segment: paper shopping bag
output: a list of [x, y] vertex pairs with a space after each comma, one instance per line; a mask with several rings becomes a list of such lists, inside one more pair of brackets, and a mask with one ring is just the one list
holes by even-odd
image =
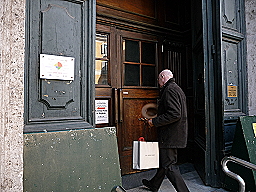
[[140, 169], [138, 170], [145, 169], [158, 168], [159, 166], [159, 153], [158, 142], [153, 142], [137, 141], [133, 141], [133, 169]]

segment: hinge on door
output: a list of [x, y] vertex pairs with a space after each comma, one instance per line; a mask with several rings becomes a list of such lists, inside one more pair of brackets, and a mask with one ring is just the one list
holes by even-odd
[[214, 54], [216, 53], [216, 49], [215, 45], [211, 45], [211, 49], [213, 55]]

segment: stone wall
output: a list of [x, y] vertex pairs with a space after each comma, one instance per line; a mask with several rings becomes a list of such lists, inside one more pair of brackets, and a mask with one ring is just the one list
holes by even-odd
[[23, 191], [23, 129], [23, 119], [24, 103], [23, 95], [24, 83], [23, 79], [24, 71], [24, 64], [25, 28], [25, 0], [1, 0], [0, 3], [0, 95], [0, 150], [0, 191], [19, 191], [19, 192]]
[[256, 1], [254, 0], [245, 0], [246, 21], [247, 39], [247, 55], [248, 75], [248, 98], [249, 104], [248, 102], [249, 111], [249, 115], [256, 115], [256, 106], [255, 104], [256, 100], [256, 96], [255, 92], [256, 88], [256, 41]]

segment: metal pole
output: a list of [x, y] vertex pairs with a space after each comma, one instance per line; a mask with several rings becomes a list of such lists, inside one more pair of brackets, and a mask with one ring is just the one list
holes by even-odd
[[222, 168], [223, 170], [226, 174], [239, 182], [239, 192], [245, 192], [245, 183], [244, 181], [239, 175], [232, 172], [228, 169], [227, 164], [230, 161], [238, 164], [250, 169], [255, 170], [256, 170], [256, 165], [253, 164], [238, 158], [231, 156], [229, 157], [224, 157], [222, 160], [221, 165], [222, 163]]

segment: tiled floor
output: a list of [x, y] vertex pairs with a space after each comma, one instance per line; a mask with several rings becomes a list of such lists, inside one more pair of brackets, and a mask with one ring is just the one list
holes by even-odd
[[[213, 188], [208, 186], [205, 186], [198, 174], [195, 170], [192, 164], [186, 164], [181, 167], [181, 172], [184, 179], [190, 191], [191, 192], [227, 192], [226, 190], [222, 189]], [[123, 186], [126, 190], [128, 192], [149, 192], [149, 190], [141, 184], [141, 180], [142, 178], [149, 179], [153, 176], [155, 172], [153, 171], [149, 171], [148, 174], [144, 173], [144, 175], [140, 175], [139, 177], [134, 179], [137, 181], [137, 187], [131, 188], [128, 183], [130, 180], [132, 183], [132, 179], [124, 178], [123, 179]], [[159, 190], [159, 192], [176, 192], [169, 180], [165, 178]], [[134, 177], [136, 177], [135, 175], [134, 173]]]

